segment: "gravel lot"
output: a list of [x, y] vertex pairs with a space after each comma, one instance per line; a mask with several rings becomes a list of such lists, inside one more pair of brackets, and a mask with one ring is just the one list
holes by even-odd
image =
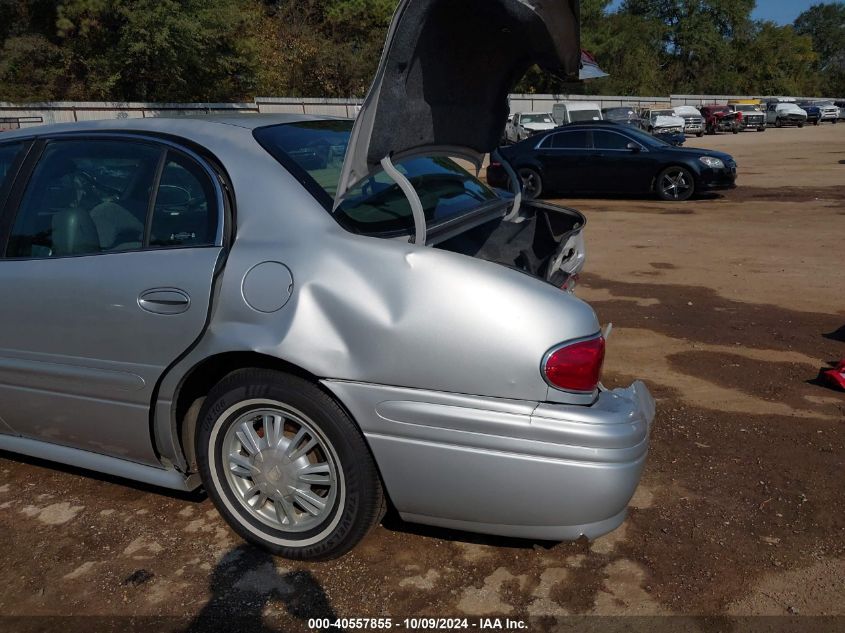
[[410, 526], [390, 517], [354, 553], [336, 562], [304, 565], [275, 560], [240, 543], [203, 496], [182, 496], [0, 453], [1, 615], [178, 615], [180, 626], [201, 615], [277, 620], [287, 630], [301, 630], [312, 616], [551, 616], [571, 614], [632, 615], [845, 615], [845, 396], [815, 384], [819, 369], [845, 354], [845, 125], [690, 139], [689, 144], [731, 152], [741, 165], [739, 190], [678, 205], [647, 200], [565, 200], [588, 215], [589, 272], [578, 291], [615, 330], [609, 343], [605, 382], [615, 387], [643, 377], [660, 400], [652, 450], [643, 482], [624, 527], [596, 543], [554, 544], [512, 541]]

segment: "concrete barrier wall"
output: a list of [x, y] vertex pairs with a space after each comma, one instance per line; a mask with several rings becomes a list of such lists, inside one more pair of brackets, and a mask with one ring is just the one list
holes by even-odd
[[[197, 103], [191, 104], [163, 103], [55, 102], [46, 103], [16, 104], [0, 102], [0, 130], [44, 124], [103, 119], [114, 119], [188, 115], [207, 115], [237, 113], [291, 113], [335, 116], [352, 118], [356, 116], [363, 101], [359, 99], [281, 98], [256, 98], [252, 103]], [[555, 103], [568, 100], [596, 102], [600, 108], [653, 106], [666, 107], [688, 105], [725, 104], [729, 99], [768, 98], [759, 96], [737, 95], [671, 95], [667, 97], [515, 94], [510, 97], [511, 112], [550, 112]]]

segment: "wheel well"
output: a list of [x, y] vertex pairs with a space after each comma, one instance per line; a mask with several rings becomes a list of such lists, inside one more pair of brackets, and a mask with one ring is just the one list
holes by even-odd
[[182, 381], [178, 388], [174, 401], [174, 413], [179, 442], [190, 472], [196, 472], [197, 467], [194, 444], [194, 436], [200, 408], [206, 396], [213, 387], [225, 377], [233, 372], [245, 369], [271, 369], [298, 376], [318, 385], [318, 378], [301, 368], [277, 358], [254, 352], [229, 352], [207, 358], [194, 367]]

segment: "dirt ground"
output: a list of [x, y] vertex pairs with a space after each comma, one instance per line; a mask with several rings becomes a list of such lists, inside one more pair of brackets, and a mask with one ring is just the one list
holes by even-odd
[[731, 152], [739, 161], [739, 190], [676, 205], [650, 200], [565, 200], [588, 215], [588, 270], [578, 291], [614, 329], [609, 342], [605, 383], [618, 387], [643, 377], [660, 402], [645, 476], [623, 528], [594, 543], [547, 544], [504, 540], [412, 526], [390, 517], [356, 551], [337, 562], [293, 565], [244, 546], [202, 496], [182, 496], [0, 453], [0, 615], [176, 615], [188, 623], [200, 615], [255, 623], [273, 617], [284, 630], [299, 630], [312, 616], [512, 616], [552, 627], [559, 615], [702, 615], [845, 616], [845, 395], [816, 384], [819, 370], [845, 354], [845, 124], [691, 139], [688, 144]]

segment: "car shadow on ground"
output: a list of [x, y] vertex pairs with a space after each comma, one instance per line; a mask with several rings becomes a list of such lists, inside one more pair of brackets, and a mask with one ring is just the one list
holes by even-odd
[[283, 623], [291, 618], [307, 624], [309, 620], [316, 619], [334, 621], [337, 616], [324, 590], [311, 573], [307, 571], [284, 572], [277, 569], [276, 560], [270, 553], [245, 544], [228, 552], [215, 567], [211, 575], [209, 588], [212, 594], [207, 604], [185, 629], [183, 633], [207, 633], [226, 632], [253, 633], [276, 632], [284, 630]]

